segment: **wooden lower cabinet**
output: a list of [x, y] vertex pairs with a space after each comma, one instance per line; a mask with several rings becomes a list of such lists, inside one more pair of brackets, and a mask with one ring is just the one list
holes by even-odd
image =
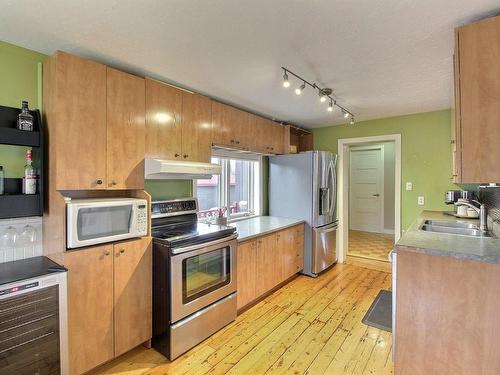
[[118, 356], [143, 343], [151, 338], [152, 326], [152, 251], [150, 238], [135, 240], [114, 244], [114, 344], [114, 355]]
[[113, 343], [114, 338], [113, 325], [113, 245], [104, 245], [80, 250], [76, 250], [66, 253], [64, 259], [65, 266], [68, 270], [68, 321], [69, 355], [70, 374], [79, 375], [113, 358], [114, 354]]
[[237, 287], [238, 291], [237, 298], [237, 307], [238, 309], [246, 305], [256, 298], [256, 265], [257, 241], [249, 241], [238, 244], [237, 253]]
[[151, 338], [151, 305], [152, 255], [150, 238], [140, 239], [70, 251], [65, 254], [64, 263], [68, 270], [68, 325], [70, 374], [82, 374], [145, 342]]
[[271, 234], [262, 236], [255, 239], [246, 241], [238, 244], [237, 255], [237, 283], [238, 291], [237, 304], [238, 310], [242, 308], [265, 294], [303, 269], [304, 230], [304, 226], [301, 224]]

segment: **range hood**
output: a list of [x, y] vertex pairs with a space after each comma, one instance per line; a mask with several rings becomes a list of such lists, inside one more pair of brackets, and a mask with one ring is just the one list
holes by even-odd
[[145, 179], [211, 179], [213, 175], [221, 175], [221, 166], [217, 164], [206, 163], [185, 161], [151, 159], [145, 158]]

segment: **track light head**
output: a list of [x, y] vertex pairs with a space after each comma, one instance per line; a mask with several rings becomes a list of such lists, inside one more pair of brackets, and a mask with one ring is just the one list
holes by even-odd
[[327, 109], [329, 112], [333, 112], [333, 103], [330, 99], [330, 101], [329, 105]]
[[345, 111], [343, 111], [344, 113], [344, 118], [348, 118], [349, 117], [349, 113]]
[[295, 94], [297, 95], [301, 95], [302, 92], [305, 88], [305, 81], [301, 86], [295, 89]]
[[288, 75], [286, 71], [284, 71], [283, 80], [283, 87], [288, 88], [290, 85], [289, 78], [288, 80]]
[[355, 116], [351, 116], [350, 123], [350, 125], [354, 125], [355, 122], [354, 117]]

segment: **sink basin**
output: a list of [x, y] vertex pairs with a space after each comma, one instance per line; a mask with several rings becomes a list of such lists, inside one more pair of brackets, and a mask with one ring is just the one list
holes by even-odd
[[478, 225], [471, 223], [452, 221], [427, 220], [425, 220], [424, 225], [438, 226], [441, 227], [458, 228], [479, 229]]
[[491, 237], [491, 234], [488, 232], [483, 232], [479, 229], [477, 225], [469, 223], [457, 222], [438, 221], [432, 220], [426, 220], [423, 224], [420, 229], [424, 231], [450, 234], [466, 236], [475, 237]]

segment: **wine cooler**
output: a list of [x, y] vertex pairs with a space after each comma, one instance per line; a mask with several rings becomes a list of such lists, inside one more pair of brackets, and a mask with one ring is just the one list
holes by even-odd
[[[54, 271], [49, 267], [45, 274], [0, 285], [0, 375], [14, 374], [19, 375], [35, 375], [67, 374], [66, 304], [66, 272]], [[18, 269], [17, 275], [24, 273], [21, 269], [34, 262], [29, 259], [10, 263], [24, 262], [24, 266]], [[46, 257], [42, 264], [46, 265], [51, 263]], [[32, 267], [29, 272], [33, 271]]]

